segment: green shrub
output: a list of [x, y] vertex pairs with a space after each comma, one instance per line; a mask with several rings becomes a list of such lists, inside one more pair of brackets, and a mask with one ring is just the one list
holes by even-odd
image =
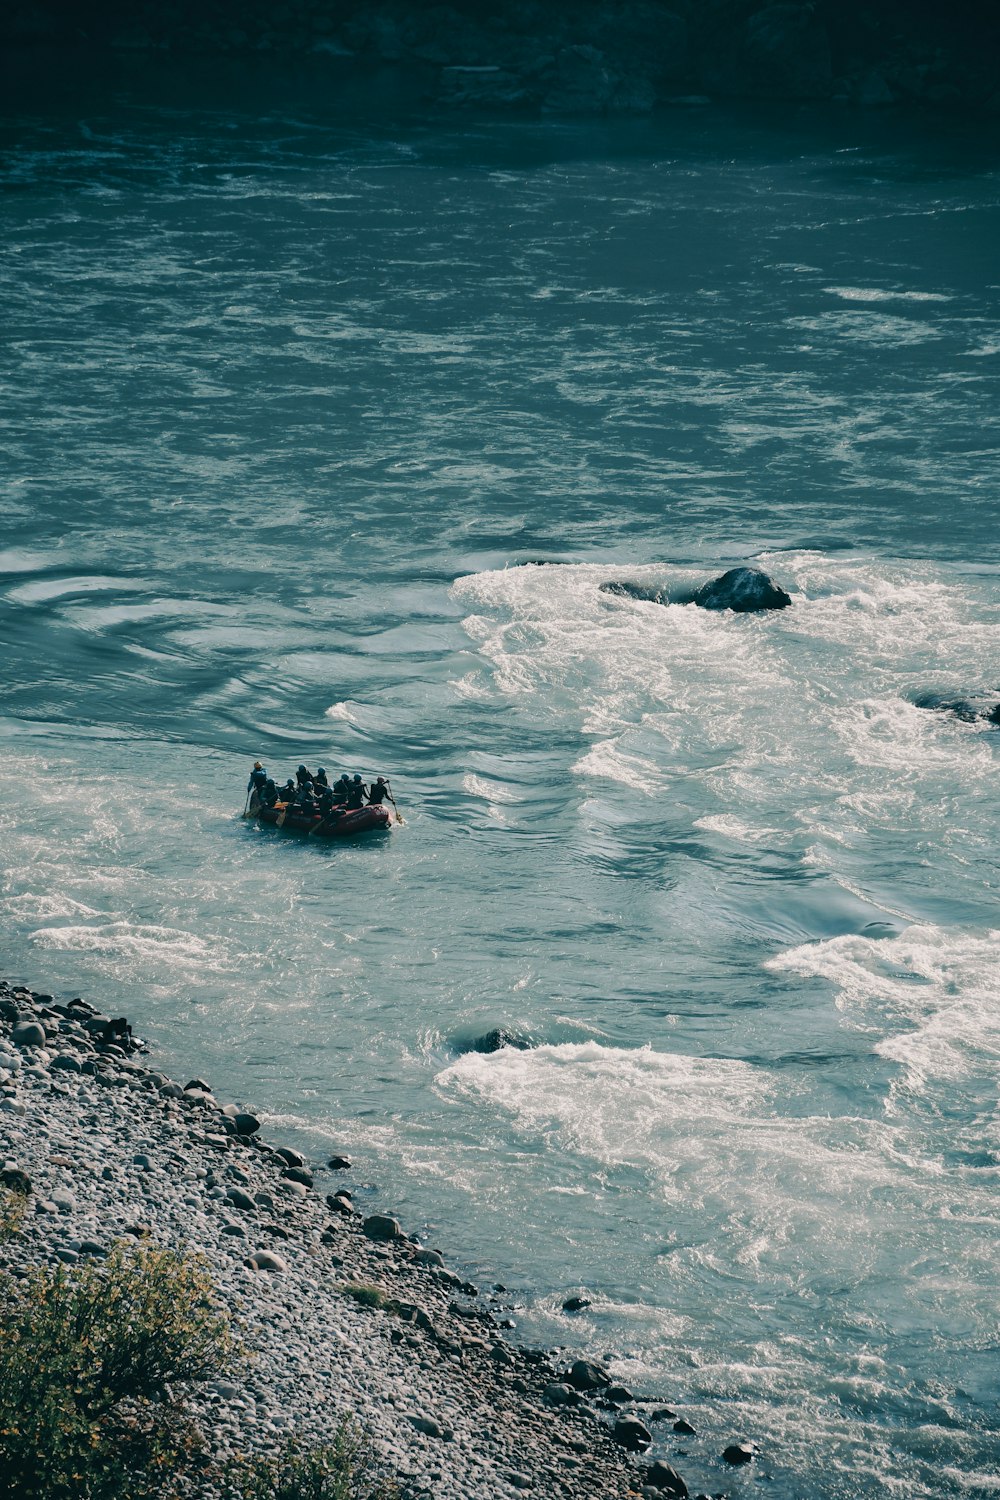
[[[293, 1440], [278, 1456], [245, 1458], [221, 1468], [206, 1451], [203, 1435], [182, 1400], [191, 1386], [241, 1358], [201, 1260], [148, 1246], [116, 1247], [103, 1265], [34, 1269], [23, 1280], [0, 1276], [0, 1500], [191, 1500], [206, 1488], [231, 1500], [396, 1500], [398, 1489], [382, 1476], [369, 1443], [353, 1423], [341, 1423], [330, 1443], [310, 1449]], [[356, 1284], [344, 1289], [365, 1305], [394, 1310], [398, 1307], [378, 1287]]]
[[367, 1283], [347, 1283], [340, 1288], [342, 1292], [363, 1307], [390, 1312], [396, 1312], [400, 1309], [398, 1302], [393, 1299], [381, 1288], [376, 1285]]
[[0, 1187], [0, 1243], [10, 1239], [19, 1229], [27, 1208], [28, 1199], [27, 1195]]
[[381, 1475], [372, 1448], [355, 1424], [346, 1422], [340, 1424], [331, 1443], [306, 1449], [293, 1439], [277, 1457], [245, 1460], [230, 1476], [230, 1500], [396, 1500], [398, 1490], [395, 1484]]
[[116, 1248], [102, 1266], [33, 1270], [20, 1284], [7, 1277], [2, 1289], [0, 1355], [0, 1496], [60, 1500], [124, 1500], [154, 1494], [162, 1500], [175, 1492], [173, 1476], [186, 1466], [198, 1445], [197, 1433], [178, 1401], [185, 1387], [214, 1373], [233, 1347], [225, 1316], [217, 1309], [212, 1288], [200, 1262], [158, 1248]]

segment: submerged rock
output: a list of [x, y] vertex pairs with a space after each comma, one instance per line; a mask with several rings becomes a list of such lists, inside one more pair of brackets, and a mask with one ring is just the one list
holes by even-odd
[[651, 602], [659, 604], [666, 604], [670, 602], [665, 589], [623, 581], [615, 580], [600, 585], [600, 591], [620, 597], [628, 598], [644, 602]]
[[533, 1044], [530, 1039], [501, 1025], [491, 1030], [473, 1041], [469, 1050], [484, 1054], [491, 1054], [507, 1047], [519, 1050], [530, 1050]]
[[748, 1442], [733, 1443], [726, 1447], [721, 1456], [724, 1461], [733, 1466], [742, 1466], [751, 1462], [755, 1456], [753, 1447]]
[[692, 601], [700, 607], [712, 610], [731, 610], [735, 612], [753, 612], [786, 608], [792, 604], [791, 597], [764, 572], [756, 568], [741, 567], [732, 569], [698, 589]]
[[1000, 703], [994, 704], [988, 697], [976, 698], [948, 697], [937, 693], [929, 692], [918, 696], [913, 700], [915, 707], [951, 713], [964, 722], [971, 723], [981, 721], [1000, 727]]

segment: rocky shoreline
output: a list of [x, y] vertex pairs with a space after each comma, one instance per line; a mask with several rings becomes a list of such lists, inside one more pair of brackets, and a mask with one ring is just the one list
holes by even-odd
[[945, 6], [926, 0], [635, 0], [579, 0], [574, 4], [544, 4], [537, 0], [455, 0], [450, 4], [416, 5], [400, 0], [132, 0], [11, 0], [0, 20], [0, 43], [20, 49], [70, 49], [82, 57], [112, 54], [135, 61], [167, 55], [275, 58], [311, 55], [329, 67], [331, 91], [346, 78], [379, 69], [394, 70], [398, 86], [432, 105], [559, 116], [643, 114], [659, 106], [707, 103], [714, 99], [829, 100], [869, 107], [905, 106], [934, 111], [1000, 117], [1000, 19], [968, 0]]
[[[258, 1119], [234, 1105], [221, 1105], [201, 1078], [182, 1085], [157, 1072], [124, 1020], [105, 1017], [79, 998], [62, 1005], [50, 996], [0, 981], [0, 1181], [29, 1200], [20, 1230], [0, 1247], [0, 1275], [17, 1275], [30, 1266], [103, 1259], [115, 1242], [143, 1242], [200, 1254], [256, 1357], [250, 1367], [209, 1383], [192, 1401], [215, 1458], [222, 1462], [239, 1452], [275, 1452], [292, 1432], [307, 1442], [327, 1441], [341, 1416], [354, 1415], [370, 1433], [378, 1457], [412, 1500], [488, 1500], [531, 1491], [568, 1500], [613, 1500], [638, 1493], [650, 1500], [687, 1496], [689, 1490], [664, 1451], [672, 1435], [694, 1430], [658, 1399], [635, 1397], [598, 1366], [581, 1359], [565, 1368], [541, 1351], [520, 1348], [504, 1337], [496, 1294], [491, 1298], [447, 1268], [439, 1250], [418, 1245], [390, 1216], [358, 1214], [347, 1187], [351, 1163], [339, 1157], [320, 1167], [261, 1139]], [[735, 1443], [719, 1460], [720, 1469], [751, 1460], [753, 1448]]]

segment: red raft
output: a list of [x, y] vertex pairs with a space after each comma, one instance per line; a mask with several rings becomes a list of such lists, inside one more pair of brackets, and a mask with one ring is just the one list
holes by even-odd
[[326, 817], [308, 817], [298, 813], [286, 814], [282, 805], [278, 804], [275, 808], [252, 808], [248, 816], [276, 826], [309, 834], [318, 838], [345, 838], [372, 831], [389, 829], [392, 820], [389, 809], [379, 804], [368, 805], [352, 811], [334, 811]]

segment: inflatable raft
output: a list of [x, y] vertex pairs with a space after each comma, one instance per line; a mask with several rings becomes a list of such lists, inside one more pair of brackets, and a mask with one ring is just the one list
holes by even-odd
[[368, 832], [389, 829], [392, 820], [389, 809], [379, 804], [368, 805], [352, 811], [335, 810], [326, 817], [311, 817], [298, 813], [285, 813], [282, 803], [273, 808], [252, 807], [245, 816], [279, 827], [305, 833], [318, 838], [345, 838]]

